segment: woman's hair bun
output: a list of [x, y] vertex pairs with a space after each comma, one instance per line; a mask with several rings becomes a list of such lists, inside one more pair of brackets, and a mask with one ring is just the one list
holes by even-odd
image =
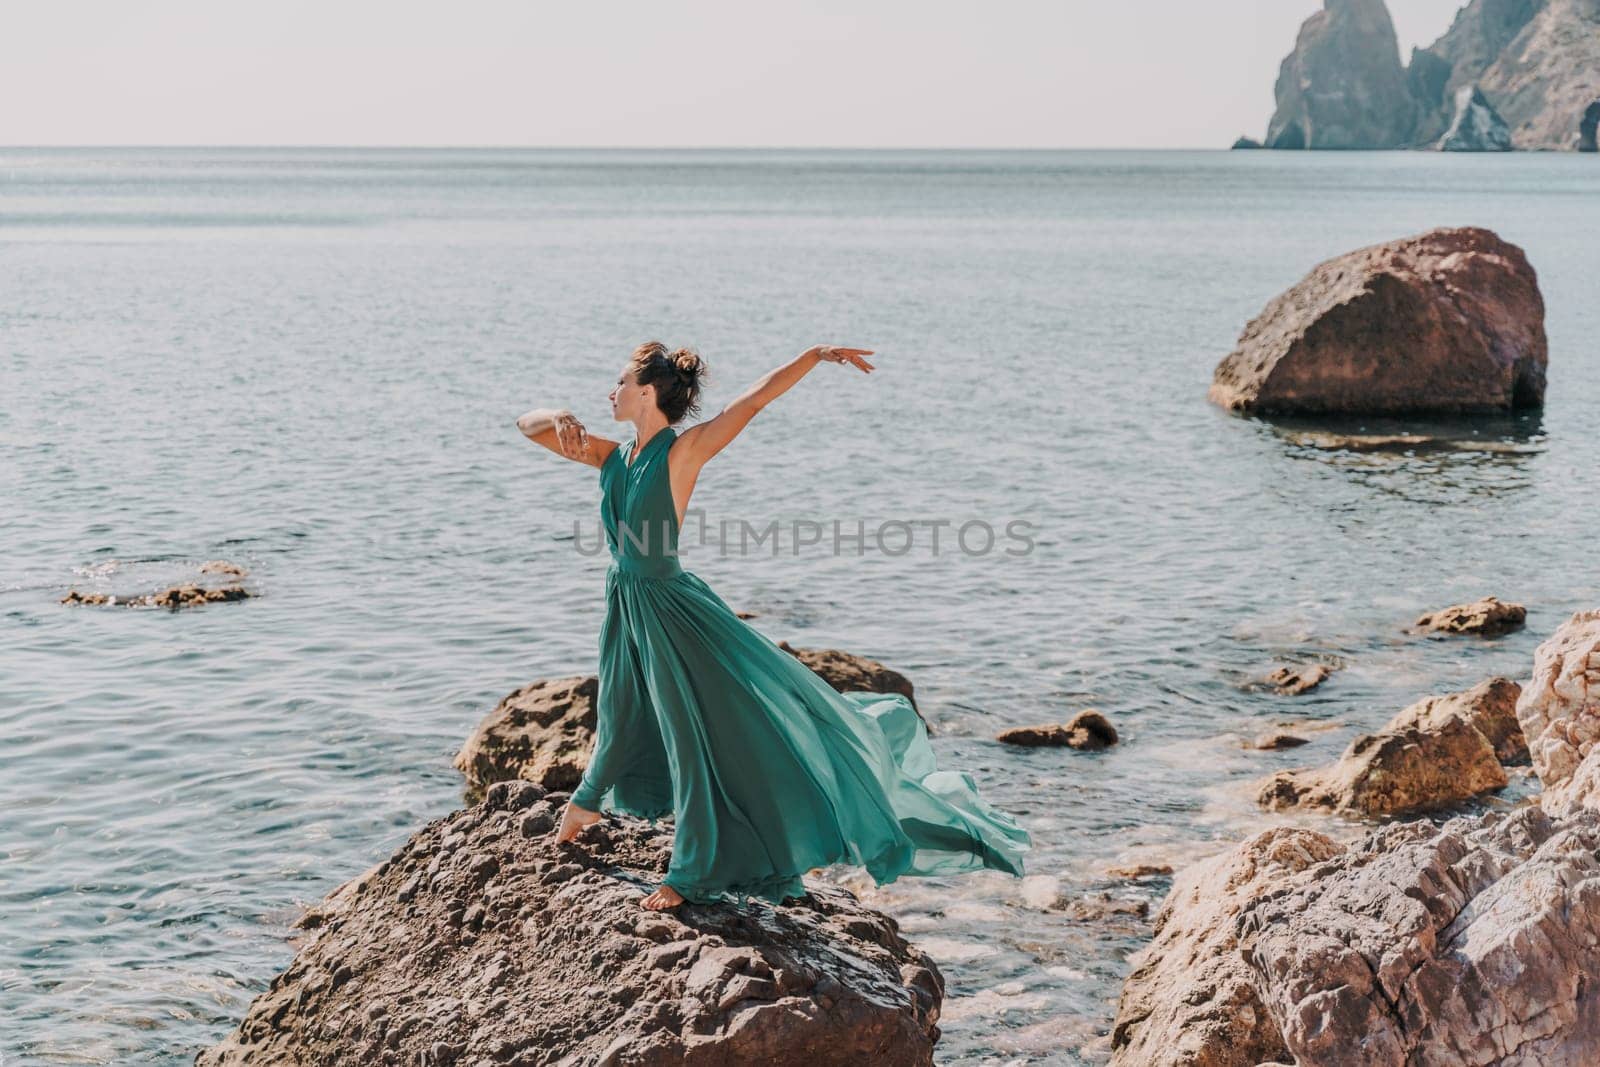
[[679, 348], [666, 357], [670, 360], [680, 373], [697, 380], [704, 374], [706, 366], [705, 362], [699, 354], [690, 348]]
[[669, 351], [666, 345], [659, 341], [651, 341], [640, 345], [634, 352], [630, 365], [640, 385], [652, 385], [656, 387], [657, 405], [672, 424], [698, 410], [700, 393], [708, 374], [707, 363], [693, 348], [684, 347]]

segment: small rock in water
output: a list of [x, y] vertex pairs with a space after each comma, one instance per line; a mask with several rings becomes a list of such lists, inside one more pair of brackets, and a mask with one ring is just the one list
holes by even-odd
[[1141, 865], [1113, 867], [1107, 869], [1106, 873], [1108, 877], [1134, 880], [1149, 877], [1172, 875], [1174, 868], [1169, 865], [1162, 865], [1140, 864]]
[[1117, 743], [1118, 737], [1116, 730], [1101, 712], [1090, 709], [1079, 713], [1069, 723], [1010, 728], [996, 735], [996, 739], [1005, 743], [1029, 747], [1071, 747], [1075, 749], [1092, 751], [1106, 748]]
[[1418, 631], [1448, 634], [1471, 634], [1483, 636], [1497, 636], [1523, 629], [1526, 618], [1526, 609], [1523, 605], [1501, 601], [1491, 596], [1468, 604], [1456, 605], [1420, 616], [1412, 626]]
[[1282, 695], [1300, 695], [1316, 688], [1332, 674], [1332, 669], [1322, 663], [1297, 666], [1287, 666], [1279, 668], [1266, 677], [1265, 683]]
[[1297, 747], [1310, 743], [1308, 739], [1287, 732], [1277, 732], [1262, 735], [1251, 741], [1245, 743], [1244, 747], [1256, 750], [1279, 750]]

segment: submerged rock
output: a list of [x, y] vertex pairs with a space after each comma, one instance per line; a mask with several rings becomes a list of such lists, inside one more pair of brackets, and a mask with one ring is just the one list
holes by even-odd
[[1274, 298], [1245, 328], [1235, 349], [1217, 366], [1208, 398], [1229, 410], [1266, 414], [1483, 413], [1538, 406], [1544, 401], [1547, 354], [1543, 302], [1534, 272], [1521, 249], [1482, 228], [1442, 229], [1360, 249], [1319, 264], [1295, 286]]
[[1118, 743], [1117, 731], [1102, 713], [1091, 709], [1078, 713], [1068, 724], [1051, 724], [1010, 728], [995, 736], [997, 741], [1027, 747], [1068, 747], [1090, 751], [1103, 749]]
[[1468, 604], [1456, 605], [1420, 616], [1413, 625], [1415, 630], [1451, 634], [1473, 634], [1483, 636], [1498, 636], [1519, 630], [1525, 625], [1526, 609], [1523, 605], [1501, 601], [1492, 596]]
[[1562, 815], [1583, 808], [1600, 809], [1600, 753], [1595, 742], [1600, 741], [1600, 611], [1577, 612], [1536, 650], [1532, 677], [1522, 690], [1515, 710], [1535, 769], [1545, 789], [1539, 801], [1547, 811]]
[[1250, 1067], [1270, 1059], [1310, 1067], [1347, 1067], [1355, 1048], [1364, 1067], [1409, 1067], [1416, 1064], [1588, 1064], [1600, 1057], [1600, 988], [1587, 978], [1600, 967], [1600, 815], [1586, 810], [1559, 822], [1534, 807], [1514, 813], [1455, 818], [1441, 827], [1421, 822], [1382, 828], [1347, 850], [1313, 830], [1273, 829], [1180, 876], [1157, 918], [1157, 937], [1140, 955], [1123, 991], [1114, 1038], [1114, 1065]]
[[65, 604], [109, 605], [167, 608], [172, 611], [214, 603], [241, 600], [257, 595], [239, 584], [213, 589], [194, 584], [180, 584], [155, 593], [127, 597], [98, 593], [85, 594], [73, 589], [59, 601]]
[[647, 912], [639, 902], [666, 870], [671, 831], [623, 816], [586, 828], [574, 846], [550, 844], [565, 798], [523, 781], [491, 787], [483, 804], [431, 821], [386, 861], [331, 893], [297, 923], [309, 933], [292, 962], [253, 1002], [235, 1032], [196, 1058], [199, 1067], [257, 1064], [495, 1064], [738, 1065], [931, 1065], [944, 984], [933, 962], [899, 936], [895, 920], [863, 907], [845, 890], [812, 882], [805, 897], [777, 907], [758, 901]]
[[1244, 747], [1256, 750], [1280, 750], [1302, 746], [1309, 743], [1308, 739], [1286, 732], [1277, 732], [1261, 735], [1252, 741], [1245, 743]]

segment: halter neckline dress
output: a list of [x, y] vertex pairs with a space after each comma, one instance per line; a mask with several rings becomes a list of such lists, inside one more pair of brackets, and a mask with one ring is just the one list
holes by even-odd
[[989, 867], [1021, 877], [1031, 837], [1010, 815], [984, 801], [968, 773], [938, 769], [924, 723], [904, 695], [863, 692], [841, 693], [737, 614], [699, 577], [681, 566], [677, 553], [679, 530], [666, 459], [678, 432], [668, 425], [636, 451], [636, 438], [616, 448], [600, 467], [601, 516], [612, 558], [605, 579], [606, 610], [600, 633], [596, 738], [589, 763], [571, 799], [581, 808], [655, 818], [674, 816], [674, 845], [664, 882], [693, 904], [753, 896], [776, 902], [804, 895], [803, 874], [841, 862], [864, 867], [879, 886], [904, 875], [947, 875]]

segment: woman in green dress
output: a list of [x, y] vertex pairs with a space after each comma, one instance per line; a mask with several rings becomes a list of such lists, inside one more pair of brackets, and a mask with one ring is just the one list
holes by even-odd
[[904, 695], [861, 692], [841, 693], [736, 614], [701, 578], [679, 565], [677, 538], [699, 473], [761, 410], [822, 362], [873, 371], [866, 349], [817, 345], [764, 376], [715, 416], [680, 432], [674, 426], [697, 409], [706, 366], [696, 353], [651, 342], [636, 349], [609, 396], [615, 421], [633, 424], [632, 438], [622, 443], [592, 434], [566, 409], [537, 409], [517, 419], [520, 431], [557, 454], [599, 469], [602, 519], [612, 559], [605, 578], [606, 611], [600, 634], [597, 727], [593, 753], [554, 836], [568, 842], [607, 811], [674, 820], [674, 842], [667, 874], [642, 905], [653, 910], [735, 896], [777, 901], [803, 894], [802, 874], [841, 861], [864, 867], [880, 886], [902, 875], [943, 875], [990, 867], [1021, 877], [1031, 838], [1009, 815], [984, 801], [968, 773], [938, 769], [923, 721]]

